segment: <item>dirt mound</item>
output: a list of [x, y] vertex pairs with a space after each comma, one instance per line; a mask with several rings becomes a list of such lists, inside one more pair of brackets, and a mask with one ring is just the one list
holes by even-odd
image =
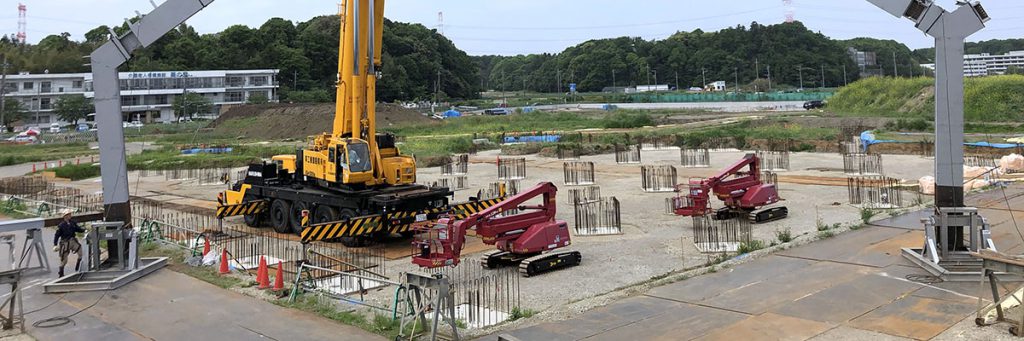
[[[333, 123], [335, 108], [334, 104], [268, 104], [264, 105], [244, 105], [232, 107], [210, 125], [215, 134], [270, 140], [287, 139], [300, 139], [330, 131]], [[377, 104], [377, 128], [382, 128], [397, 125], [410, 125], [428, 123], [432, 120], [415, 111], [391, 104]]]

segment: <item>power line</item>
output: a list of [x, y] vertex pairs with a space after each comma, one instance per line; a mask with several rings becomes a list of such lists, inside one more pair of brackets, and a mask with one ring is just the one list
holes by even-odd
[[684, 23], [703, 20], [722, 18], [771, 10], [776, 10], [777, 6], [763, 8], [720, 15], [692, 18], [677, 20], [657, 22], [641, 23], [593, 26], [579, 26], [571, 27], [567, 26], [559, 27], [517, 27], [495, 26], [479, 26], [457, 25], [445, 25], [449, 27], [483, 30], [541, 30], [545, 31], [554, 30], [587, 30], [594, 29], [623, 28], [649, 26]]

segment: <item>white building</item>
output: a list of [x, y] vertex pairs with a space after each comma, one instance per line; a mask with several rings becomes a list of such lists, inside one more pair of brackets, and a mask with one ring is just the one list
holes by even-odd
[[[175, 97], [187, 92], [197, 93], [209, 99], [213, 105], [212, 111], [197, 113], [193, 116], [216, 117], [228, 106], [246, 103], [252, 96], [262, 96], [273, 102], [277, 102], [279, 85], [277, 79], [278, 70], [224, 70], [219, 71], [127, 72], [120, 73], [122, 104], [122, 120], [127, 121], [140, 121], [144, 123], [171, 122], [177, 119], [172, 107]], [[28, 118], [19, 125], [46, 127], [53, 123], [69, 124], [59, 120], [54, 113], [54, 104], [63, 96], [82, 95], [93, 99], [92, 73], [62, 74], [30, 74], [7, 75], [4, 97], [20, 101], [29, 112]]]
[[971, 54], [965, 55], [964, 65], [965, 69], [965, 76], [971, 77], [976, 76], [982, 76], [1004, 74], [1010, 66], [1016, 66], [1024, 69], [1024, 51], [1013, 51], [1002, 55], [992, 55], [987, 53], [979, 54]]
[[705, 91], [709, 91], [716, 92], [725, 91], [726, 89], [726, 82], [724, 81], [717, 81], [712, 83], [705, 85]]

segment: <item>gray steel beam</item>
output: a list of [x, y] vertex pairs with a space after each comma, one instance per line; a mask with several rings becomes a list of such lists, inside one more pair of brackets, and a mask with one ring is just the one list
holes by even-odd
[[99, 144], [102, 181], [105, 211], [107, 220], [130, 221], [130, 215], [126, 160], [123, 129], [121, 117], [121, 104], [118, 68], [130, 59], [135, 50], [148, 46], [214, 1], [215, 0], [168, 0], [136, 22], [129, 24], [130, 31], [116, 38], [112, 35], [111, 39], [92, 53], [91, 62]]

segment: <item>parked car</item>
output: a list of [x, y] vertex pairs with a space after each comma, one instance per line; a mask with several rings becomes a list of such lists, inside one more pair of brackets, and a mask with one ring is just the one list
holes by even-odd
[[91, 127], [90, 126], [88, 123], [79, 123], [76, 127], [76, 131], [79, 132], [85, 132], [89, 131]]
[[61, 133], [62, 131], [61, 125], [57, 123], [52, 123], [49, 128], [49, 132], [52, 133]]
[[486, 109], [484, 112], [485, 115], [509, 115], [512, 113], [510, 109], [504, 108], [495, 108], [491, 109]]
[[804, 103], [803, 106], [806, 110], [810, 110], [824, 108], [826, 105], [824, 101], [819, 100], [815, 100], [813, 101], [809, 101]]

